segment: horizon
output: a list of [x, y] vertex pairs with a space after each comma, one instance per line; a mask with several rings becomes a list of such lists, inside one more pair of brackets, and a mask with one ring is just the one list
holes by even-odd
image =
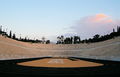
[[54, 0], [30, 0], [22, 0], [18, 1], [14, 0], [0, 0], [0, 11], [1, 9], [0, 16], [0, 23], [3, 27], [5, 30], [6, 28], [8, 33], [11, 29], [18, 37], [21, 35], [23, 36], [21, 37], [26, 37], [26, 36], [33, 39], [36, 38], [36, 39], [40, 39], [43, 37], [52, 41], [56, 41], [57, 36], [63, 35], [66, 36], [70, 36], [77, 35], [81, 37], [81, 39], [89, 38], [95, 35], [96, 34], [104, 35], [110, 33], [114, 27], [116, 29], [117, 26], [120, 26], [120, 16], [118, 13], [120, 12], [118, 9], [120, 1], [118, 0], [99, 0], [101, 1], [95, 0], [91, 0], [93, 1], [87, 0], [62, 0], [58, 1]]

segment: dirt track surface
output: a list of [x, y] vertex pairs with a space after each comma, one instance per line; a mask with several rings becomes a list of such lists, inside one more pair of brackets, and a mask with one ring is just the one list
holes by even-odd
[[104, 64], [97, 63], [93, 62], [86, 61], [78, 59], [74, 59], [62, 58], [44, 58], [46, 59], [42, 59], [31, 61], [19, 63], [16, 64], [24, 66], [38, 67], [51, 67], [64, 68], [68, 68], [81, 67], [92, 67], [103, 66]]

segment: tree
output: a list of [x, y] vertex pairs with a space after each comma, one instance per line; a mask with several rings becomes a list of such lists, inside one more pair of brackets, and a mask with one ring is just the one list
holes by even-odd
[[50, 44], [50, 40], [48, 40], [47, 39], [46, 44]]
[[73, 37], [71, 37], [70, 40], [70, 44], [73, 44]]
[[79, 44], [80, 42], [81, 41], [79, 36], [74, 36], [74, 44]]
[[64, 36], [62, 35], [60, 36], [58, 36], [57, 39], [58, 39], [57, 44], [64, 44]]
[[12, 37], [14, 39], [16, 39], [16, 35], [14, 33]]
[[120, 26], [117, 26], [117, 36], [120, 36]]
[[12, 31], [10, 29], [9, 38], [12, 38]]
[[23, 39], [21, 37], [21, 33], [19, 39], [19, 40]]
[[113, 32], [114, 34], [115, 30], [113, 27]]
[[42, 44], [46, 43], [45, 42], [45, 37], [42, 37]]
[[0, 34], [2, 34], [2, 26], [0, 26]]
[[71, 38], [68, 37], [64, 39], [64, 44], [71, 44]]
[[57, 40], [58, 38], [57, 44], [60, 44], [60, 37], [58, 35]]
[[94, 36], [92, 37], [95, 39], [97, 39], [101, 36], [97, 34]]
[[120, 27], [118, 25], [117, 28], [117, 32], [120, 32]]
[[25, 42], [27, 42], [27, 37], [26, 37], [22, 40]]
[[101, 35], [97, 34], [93, 36], [93, 40], [94, 42], [98, 42], [100, 37], [100, 36]]
[[64, 44], [64, 36], [62, 34], [60, 39], [62, 44]]

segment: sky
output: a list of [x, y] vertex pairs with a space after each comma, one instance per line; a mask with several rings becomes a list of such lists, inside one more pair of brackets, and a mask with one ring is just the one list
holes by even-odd
[[120, 0], [0, 0], [0, 25], [2, 25], [5, 30], [9, 32], [11, 29], [14, 34], [15, 32], [18, 37], [21, 35], [23, 37], [27, 36], [28, 37], [34, 39], [34, 38], [39, 39], [40, 39], [43, 37], [52, 41], [56, 41], [56, 37], [61, 35], [68, 36], [72, 36], [77, 35], [81, 37], [81, 39], [92, 37], [96, 34], [98, 34], [103, 35], [111, 32], [113, 28], [116, 28], [116, 26], [120, 26], [120, 11], [119, 9], [120, 5]]

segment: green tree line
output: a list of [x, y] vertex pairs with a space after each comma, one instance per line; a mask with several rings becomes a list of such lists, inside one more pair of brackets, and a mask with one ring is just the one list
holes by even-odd
[[74, 44], [87, 43], [91, 43], [103, 41], [110, 39], [112, 39], [113, 37], [113, 39], [118, 36], [120, 36], [120, 27], [118, 26], [117, 25], [117, 30], [116, 32], [114, 28], [113, 31], [109, 34], [104, 35], [100, 36], [99, 34], [94, 35], [93, 38], [85, 39], [81, 40], [80, 37], [81, 36], [77, 36], [67, 37], [65, 39], [63, 35], [57, 37], [58, 40], [56, 44]]
[[[10, 32], [5, 31], [1, 25], [0, 27], [0, 35], [4, 36], [5, 38], [9, 38], [19, 41], [25, 42], [38, 43], [42, 43], [43, 45], [43, 40], [35, 39], [34, 40], [29, 38], [25, 37], [24, 38], [20, 36], [20, 38], [17, 38], [15, 33], [12, 33], [11, 29]], [[50, 42], [50, 40], [44, 40], [44, 44], [49, 44]]]

